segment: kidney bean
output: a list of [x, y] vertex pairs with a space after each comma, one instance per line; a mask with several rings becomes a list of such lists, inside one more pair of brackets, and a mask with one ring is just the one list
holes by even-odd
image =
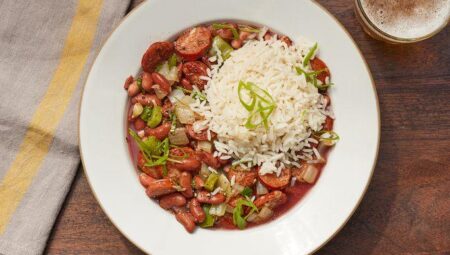
[[204, 186], [204, 182], [202, 178], [200, 176], [196, 175], [196, 177], [195, 175], [193, 179], [194, 187], [197, 191], [198, 190], [202, 189]]
[[152, 84], [153, 86], [153, 81], [152, 77], [150, 73], [144, 72], [142, 75], [142, 83], [141, 83], [143, 90], [147, 92], [151, 92], [153, 91]]
[[240, 31], [239, 38], [241, 41], [245, 41], [248, 37], [250, 34], [249, 32], [244, 31]]
[[134, 122], [134, 126], [137, 131], [143, 130], [146, 126], [146, 125], [145, 121], [140, 118], [137, 118]]
[[139, 150], [137, 157], [137, 164], [138, 168], [146, 174], [150, 176], [155, 179], [161, 179], [162, 177], [162, 166], [157, 166], [151, 167], [145, 166], [146, 162], [145, 158], [143, 157], [143, 153], [140, 151]]
[[179, 179], [179, 185], [186, 190], [181, 193], [186, 197], [189, 198], [193, 196], [193, 190], [191, 185], [192, 179], [192, 175], [188, 172], [182, 172]]
[[327, 116], [325, 120], [324, 127], [323, 125], [323, 130], [328, 130], [328, 131], [333, 129], [334, 120], [331, 117]]
[[157, 65], [161, 63], [163, 61], [167, 59], [173, 54], [174, 50], [174, 46], [172, 42], [156, 42], [152, 44], [151, 44], [143, 56], [141, 61], [141, 65], [144, 71], [147, 72], [153, 72]]
[[231, 29], [217, 29], [216, 32], [216, 34], [220, 36], [224, 40], [229, 42], [230, 41], [234, 38]]
[[258, 208], [262, 208], [264, 205], [271, 209], [273, 209], [283, 204], [287, 201], [287, 195], [282, 192], [278, 190], [275, 190], [265, 195], [258, 197], [254, 202], [255, 206]]
[[173, 182], [169, 179], [158, 179], [160, 180], [155, 180], [149, 183], [146, 192], [148, 196], [152, 198], [172, 193], [176, 191], [174, 187]]
[[156, 72], [155, 72], [151, 74], [152, 81], [153, 80], [158, 86], [159, 84], [159, 89], [165, 93], [169, 94], [171, 91], [171, 86], [168, 80], [162, 75]]
[[193, 90], [193, 87], [191, 83], [186, 78], [182, 78], [181, 82], [181, 86], [185, 89], [189, 90]]
[[174, 107], [173, 106], [173, 105], [167, 97], [162, 106], [162, 113], [164, 117], [169, 118], [171, 113], [172, 112]]
[[185, 197], [179, 193], [175, 193], [167, 195], [161, 197], [159, 201], [159, 205], [163, 208], [165, 209], [169, 209], [173, 207], [177, 207], [184, 206], [187, 202]]
[[169, 166], [167, 168], [167, 178], [171, 179], [173, 182], [178, 183], [180, 179], [181, 173], [182, 172], [177, 169]]
[[192, 198], [189, 202], [189, 210], [190, 212], [193, 216], [195, 220], [195, 222], [199, 223], [204, 221], [206, 217], [206, 215], [201, 206], [199, 201], [195, 198]]
[[284, 42], [288, 45], [286, 46], [291, 46], [292, 44], [292, 42], [290, 38], [286, 36], [281, 36], [279, 39], [279, 40]]
[[152, 106], [156, 105], [161, 106], [161, 101], [156, 95], [152, 94], [143, 94], [141, 93], [132, 98], [131, 102], [132, 104], [139, 103], [144, 106]]
[[125, 81], [124, 84], [124, 89], [125, 89], [127, 90], [130, 85], [134, 82], [134, 80], [133, 76], [130, 75]]
[[209, 192], [205, 191], [199, 191], [197, 194], [197, 199], [200, 203], [204, 203], [211, 204], [215, 205], [223, 203], [225, 201], [225, 197], [222, 193], [218, 193], [214, 195], [211, 195]]
[[285, 187], [289, 184], [291, 176], [291, 170], [288, 168], [284, 168], [278, 177], [276, 174], [266, 174], [264, 175], [258, 174], [259, 178], [260, 181], [266, 186], [270, 189], [281, 189]]
[[133, 82], [133, 83], [129, 85], [128, 90], [128, 96], [131, 97], [132, 97], [136, 96], [139, 92], [139, 88], [136, 81]]
[[143, 187], [148, 187], [149, 183], [155, 180], [155, 179], [144, 173], [140, 173], [139, 176], [139, 180]]
[[202, 151], [198, 151], [197, 154], [201, 160], [203, 162], [209, 166], [215, 169], [217, 169], [221, 167], [221, 164], [218, 158], [214, 157], [212, 153], [210, 153]]
[[159, 126], [155, 128], [153, 128], [145, 127], [145, 134], [148, 136], [153, 136], [157, 138], [158, 140], [162, 140], [168, 137], [171, 127], [171, 123], [169, 122], [165, 122]]
[[201, 162], [197, 157], [195, 153], [191, 148], [187, 147], [184, 147], [180, 148], [174, 148], [170, 150], [170, 155], [173, 156], [177, 157], [181, 157], [183, 158], [179, 159], [180, 163], [172, 162], [168, 162], [168, 166], [176, 168], [180, 170], [181, 171], [195, 171], [199, 170], [201, 166]]
[[268, 31], [263, 37], [264, 40], [266, 41], [271, 39], [272, 37], [272, 36], [271, 32]]
[[185, 77], [189, 82], [191, 84], [197, 86], [202, 91], [207, 83], [208, 82], [200, 78], [202, 76], [207, 76], [207, 72], [208, 66], [202, 62], [200, 61], [190, 61], [192, 62], [188, 62], [184, 63], [182, 70]]
[[[191, 125], [185, 125], [186, 130], [189, 136], [194, 139], [200, 141], [208, 141], [207, 130], [207, 129], [204, 130], [199, 133], [197, 133], [193, 130], [193, 126]], [[211, 135], [211, 139], [213, 139], [216, 137], [216, 133], [210, 131]]]
[[232, 40], [231, 42], [231, 46], [235, 49], [241, 48], [242, 46], [242, 41], [240, 40]]
[[191, 213], [187, 212], [183, 210], [179, 210], [175, 211], [175, 216], [178, 222], [181, 223], [188, 232], [191, 233], [195, 230], [196, 224], [195, 226], [194, 218]]
[[201, 61], [209, 68], [211, 68], [211, 61], [210, 63], [209, 58], [206, 54], [205, 56], [202, 56]]

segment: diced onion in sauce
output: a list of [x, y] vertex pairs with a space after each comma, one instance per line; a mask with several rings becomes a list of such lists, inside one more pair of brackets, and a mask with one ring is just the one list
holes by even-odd
[[312, 184], [314, 183], [319, 172], [318, 168], [315, 165], [309, 164], [308, 165], [304, 172], [303, 171], [302, 179], [306, 182]]
[[268, 193], [268, 189], [262, 184], [258, 181], [256, 185], [256, 194], [259, 195], [267, 194]]
[[180, 89], [174, 89], [168, 96], [169, 99], [172, 104], [175, 104], [185, 96], [184, 92]]
[[211, 153], [212, 153], [212, 146], [211, 142], [207, 141], [199, 141], [198, 144], [198, 149], [199, 149], [206, 152]]
[[212, 205], [209, 211], [209, 214], [217, 216], [223, 216], [225, 214], [226, 210], [226, 203], [221, 203], [223, 204], [216, 205]]
[[189, 140], [186, 134], [185, 128], [176, 128], [173, 133], [169, 133], [169, 140], [171, 144], [176, 145], [185, 145], [189, 144]]
[[195, 121], [195, 115], [193, 111], [188, 107], [186, 107], [183, 105], [177, 104], [175, 108], [175, 113], [179, 122], [183, 124], [193, 124]]
[[132, 118], [136, 118], [137, 117], [142, 113], [144, 108], [143, 107], [140, 103], [135, 103], [133, 106], [132, 114]]

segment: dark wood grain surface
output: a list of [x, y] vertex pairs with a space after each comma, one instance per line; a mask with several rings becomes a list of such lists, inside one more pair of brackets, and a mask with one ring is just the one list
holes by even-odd
[[[389, 45], [372, 39], [363, 32], [355, 17], [353, 9], [353, 0], [319, 0], [318, 2], [331, 12], [348, 30], [360, 48], [369, 65], [375, 80], [381, 111], [381, 143], [379, 156], [374, 175], [367, 193], [358, 209], [343, 229], [316, 254], [450, 254], [450, 37], [448, 28], [429, 40], [411, 45]], [[79, 171], [69, 194], [52, 232], [45, 254], [143, 254], [115, 229], [100, 208], [90, 190], [83, 172]]]

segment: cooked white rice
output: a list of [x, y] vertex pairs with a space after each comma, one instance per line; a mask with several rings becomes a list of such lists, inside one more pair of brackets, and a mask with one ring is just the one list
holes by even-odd
[[[206, 119], [197, 126], [206, 126], [217, 134], [217, 140], [215, 146], [218, 156], [227, 156], [241, 161], [237, 163], [244, 167], [259, 165], [261, 174], [272, 173], [279, 174], [282, 168], [291, 165], [298, 165], [298, 160], [313, 160], [313, 156], [320, 158], [317, 151], [311, 148], [309, 143], [317, 143], [316, 139], [310, 138], [312, 131], [317, 131], [321, 129], [327, 115], [331, 114], [325, 107], [323, 97], [314, 86], [306, 82], [305, 77], [296, 73], [294, 66], [301, 66], [303, 58], [313, 44], [305, 41], [289, 47], [284, 43], [274, 38], [270, 41], [256, 40], [249, 41], [240, 49], [232, 52], [231, 57], [224, 62], [219, 55], [217, 59], [218, 63], [207, 72], [210, 78], [205, 89], [208, 103], [197, 101], [190, 107]], [[244, 125], [250, 113], [244, 108], [239, 100], [237, 89], [239, 81], [252, 82], [270, 93], [276, 104], [276, 108], [270, 116], [268, 130], [261, 126], [253, 130], [247, 129]]]

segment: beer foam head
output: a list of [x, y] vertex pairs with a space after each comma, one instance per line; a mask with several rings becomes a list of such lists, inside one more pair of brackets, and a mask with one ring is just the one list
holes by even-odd
[[362, 7], [367, 16], [374, 25], [387, 34], [397, 37], [406, 39], [417, 38], [430, 34], [448, 21], [450, 14], [450, 0], [361, 0]]

